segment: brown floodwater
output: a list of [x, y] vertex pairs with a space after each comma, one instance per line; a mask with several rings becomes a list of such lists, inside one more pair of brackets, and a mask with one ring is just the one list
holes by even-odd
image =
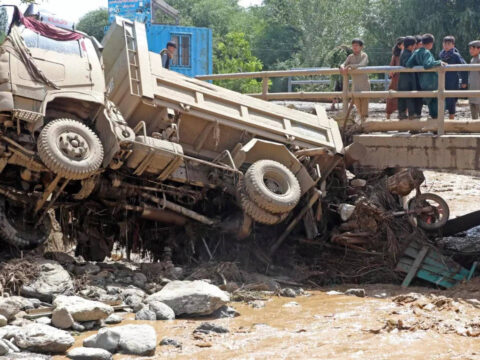
[[[132, 323], [152, 325], [157, 330], [158, 342], [165, 337], [174, 338], [184, 345], [180, 350], [170, 346], [158, 346], [154, 357], [138, 357], [137, 359], [315, 359], [367, 359], [372, 360], [393, 359], [469, 359], [480, 353], [480, 339], [472, 337], [465, 337], [455, 334], [444, 334], [431, 330], [378, 332], [400, 307], [389, 299], [363, 298], [340, 295], [328, 295], [324, 292], [316, 291], [307, 297], [303, 296], [294, 299], [274, 297], [268, 300], [264, 308], [255, 309], [245, 303], [232, 303], [241, 316], [234, 319], [223, 319], [209, 320], [203, 319], [147, 322], [131, 320], [132, 315], [120, 325]], [[230, 334], [208, 335], [196, 339], [192, 331], [204, 321], [210, 321], [229, 328]], [[92, 331], [77, 337], [74, 347], [82, 346], [82, 340], [96, 332]], [[131, 359], [136, 357], [115, 354], [114, 359]], [[295, 301], [298, 306], [284, 306]], [[54, 357], [59, 360], [66, 357]]]

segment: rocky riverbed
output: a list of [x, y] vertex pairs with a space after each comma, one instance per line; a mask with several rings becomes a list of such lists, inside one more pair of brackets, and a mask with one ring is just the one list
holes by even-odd
[[[62, 253], [51, 253], [1, 261], [0, 277], [0, 359], [161, 359], [263, 359], [267, 358], [338, 359], [479, 359], [480, 315], [480, 287], [477, 279], [448, 290], [441, 290], [430, 287], [404, 289], [396, 285], [331, 285], [321, 287], [310, 281], [299, 282], [295, 273], [272, 276], [240, 269], [235, 263], [212, 262], [191, 268], [178, 267], [171, 263], [144, 263], [120, 259], [94, 263]], [[457, 174], [425, 172], [424, 190], [438, 193], [447, 199], [454, 217], [477, 209], [477, 174]], [[474, 233], [469, 240], [474, 242], [479, 240]]]

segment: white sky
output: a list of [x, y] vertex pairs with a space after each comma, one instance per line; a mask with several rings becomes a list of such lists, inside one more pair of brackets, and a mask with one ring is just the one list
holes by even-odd
[[[63, 18], [76, 22], [82, 16], [89, 11], [94, 10], [100, 7], [108, 7], [108, 0], [44, 0], [41, 5], [41, 7]], [[239, 0], [239, 5], [246, 7], [262, 4], [262, 0]], [[21, 0], [0, 0], [0, 4], [10, 4], [19, 5]], [[24, 10], [25, 6], [21, 9]]]

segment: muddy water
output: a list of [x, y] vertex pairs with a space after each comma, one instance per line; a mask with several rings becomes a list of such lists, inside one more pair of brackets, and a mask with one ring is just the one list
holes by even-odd
[[[236, 303], [232, 304], [241, 314], [239, 318], [211, 320], [212, 322], [230, 328], [230, 334], [205, 336], [198, 338], [194, 338], [193, 331], [203, 320], [178, 320], [167, 322], [145, 322], [126, 320], [120, 325], [145, 323], [154, 326], [158, 335], [158, 341], [165, 337], [175, 338], [183, 343], [183, 349], [178, 349], [168, 346], [158, 347], [154, 359], [344, 359], [466, 359], [471, 354], [480, 353], [480, 342], [478, 338], [463, 337], [455, 334], [440, 334], [432, 330], [411, 332], [395, 330], [391, 332], [383, 331], [377, 334], [371, 332], [380, 329], [392, 315], [398, 312], [398, 305], [389, 300], [373, 298], [360, 298], [341, 295], [328, 295], [323, 292], [313, 292], [311, 297], [299, 297], [294, 299], [280, 298], [273, 298], [267, 301], [265, 309], [254, 309], [247, 305]], [[76, 338], [75, 347], [81, 346], [83, 339], [95, 333], [91, 332]], [[114, 359], [131, 359], [133, 356], [115, 355]], [[297, 302], [298, 306], [286, 305], [292, 301]]]

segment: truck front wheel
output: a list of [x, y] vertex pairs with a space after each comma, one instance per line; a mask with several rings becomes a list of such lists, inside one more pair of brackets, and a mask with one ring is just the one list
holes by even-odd
[[50, 170], [61, 177], [72, 180], [79, 180], [87, 178], [94, 174], [98, 170], [102, 164], [104, 153], [103, 147], [101, 142], [97, 135], [88, 127], [84, 124], [78, 121], [70, 119], [59, 119], [51, 122], [46, 125], [41, 132], [37, 143], [38, 153], [41, 159]]

